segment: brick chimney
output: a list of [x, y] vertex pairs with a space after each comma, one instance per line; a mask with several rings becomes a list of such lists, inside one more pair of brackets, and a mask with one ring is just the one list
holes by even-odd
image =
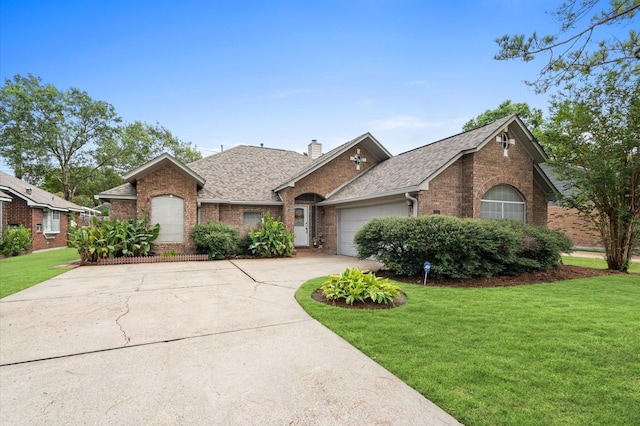
[[322, 144], [317, 142], [314, 138], [308, 146], [308, 154], [311, 159], [315, 159], [319, 158], [322, 154]]

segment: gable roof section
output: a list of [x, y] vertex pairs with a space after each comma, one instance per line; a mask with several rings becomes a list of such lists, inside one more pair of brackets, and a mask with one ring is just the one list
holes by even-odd
[[292, 177], [274, 189], [275, 193], [287, 187], [294, 187], [296, 182], [317, 170], [329, 162], [355, 146], [360, 144], [375, 157], [376, 161], [385, 161], [393, 156], [368, 132], [322, 155]]
[[13, 199], [9, 195], [2, 191], [0, 191], [0, 201], [9, 202], [13, 201], [11, 200]]
[[[506, 128], [513, 132], [521, 143], [532, 157], [535, 163], [547, 161], [547, 156], [519, 118], [515, 114], [486, 125], [424, 146], [401, 154], [384, 161], [369, 169], [358, 178], [328, 196], [322, 204], [334, 204], [355, 201], [428, 189], [429, 182], [462, 156], [466, 154], [476, 152], [490, 142]], [[544, 184], [544, 179], [540, 177], [539, 181]], [[552, 186], [546, 190], [553, 192]]]
[[113, 188], [103, 191], [96, 195], [96, 199], [113, 200], [135, 200], [137, 196], [137, 192], [136, 187], [132, 184], [128, 182]]
[[195, 181], [200, 189], [205, 185], [206, 180], [191, 169], [183, 164], [167, 153], [163, 153], [163, 154], [142, 165], [130, 172], [124, 175], [125, 180], [132, 184], [139, 178], [144, 176], [167, 164], [170, 164]]
[[198, 197], [201, 202], [215, 203], [258, 204], [283, 204], [277, 194], [272, 189], [295, 174], [300, 170], [306, 168], [312, 162], [310, 158], [294, 151], [242, 145], [207, 157], [189, 164], [189, 168], [206, 178], [207, 184], [199, 193]]
[[29, 207], [40, 208], [47, 208], [52, 210], [65, 211], [74, 211], [78, 212], [91, 211], [91, 209], [77, 205], [46, 191], [32, 185], [22, 180], [9, 175], [0, 171], [0, 191], [13, 195], [24, 200]]

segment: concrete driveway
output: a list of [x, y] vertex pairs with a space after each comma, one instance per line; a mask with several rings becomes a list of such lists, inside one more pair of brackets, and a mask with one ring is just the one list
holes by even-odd
[[340, 272], [347, 266], [375, 269], [377, 264], [338, 255], [268, 260], [252, 260], [81, 267], [26, 290], [0, 300], [0, 423], [5, 424], [205, 424], [228, 425], [454, 425], [457, 421], [306, 314], [294, 300], [294, 291], [308, 278]]

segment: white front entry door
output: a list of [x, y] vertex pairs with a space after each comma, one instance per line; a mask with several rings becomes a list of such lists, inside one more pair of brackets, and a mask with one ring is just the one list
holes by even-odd
[[309, 246], [309, 205], [294, 205], [294, 246]]

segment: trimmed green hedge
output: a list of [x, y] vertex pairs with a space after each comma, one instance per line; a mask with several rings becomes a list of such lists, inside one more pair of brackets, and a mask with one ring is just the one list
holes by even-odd
[[208, 222], [208, 223], [196, 225], [191, 234], [191, 238], [194, 243], [197, 254], [208, 254], [209, 259], [221, 259], [230, 258], [236, 255], [238, 251], [238, 247], [239, 235], [238, 231], [227, 224], [220, 222]]
[[565, 234], [542, 227], [538, 227], [507, 220], [488, 220], [466, 219], [440, 215], [429, 216], [376, 218], [370, 221], [359, 230], [354, 238], [360, 258], [374, 257], [385, 265], [391, 272], [401, 275], [416, 276], [422, 274], [424, 261], [429, 261], [432, 265], [430, 276], [436, 279], [464, 279], [474, 277], [489, 277], [495, 275], [513, 275], [556, 267], [561, 263], [561, 253], [570, 251], [573, 243]]

